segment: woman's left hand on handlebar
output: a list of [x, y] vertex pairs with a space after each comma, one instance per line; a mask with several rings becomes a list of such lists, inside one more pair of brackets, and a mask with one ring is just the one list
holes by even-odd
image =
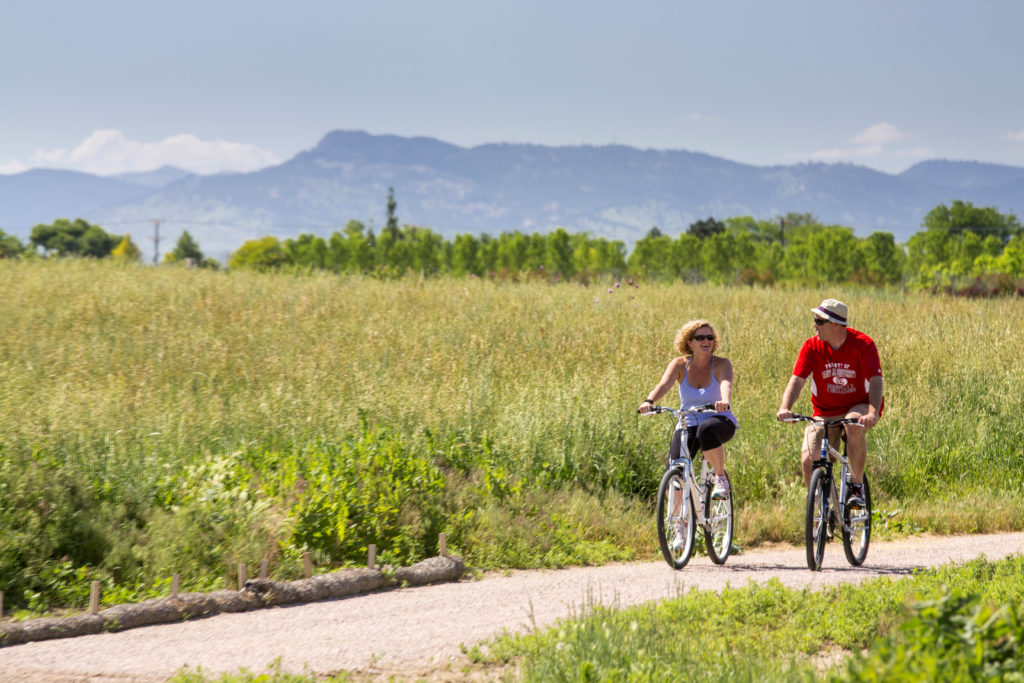
[[714, 402], [714, 409], [719, 412], [725, 412], [730, 410], [731, 406], [729, 402], [721, 400]]

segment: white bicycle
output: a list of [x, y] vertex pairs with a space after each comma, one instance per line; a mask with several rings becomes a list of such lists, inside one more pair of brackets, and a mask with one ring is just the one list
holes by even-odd
[[[734, 524], [732, 495], [724, 499], [713, 499], [714, 472], [698, 448], [694, 449], [694, 457], [690, 456], [685, 419], [688, 413], [715, 412], [713, 403], [682, 410], [653, 405], [647, 414], [669, 413], [677, 420], [675, 430], [680, 432], [680, 456], [669, 462], [659, 488], [657, 502], [657, 533], [662, 554], [669, 565], [678, 570], [685, 566], [693, 554], [696, 529], [701, 528], [709, 557], [717, 564], [723, 564], [731, 552]], [[700, 477], [694, 476], [694, 461], [702, 460]]]

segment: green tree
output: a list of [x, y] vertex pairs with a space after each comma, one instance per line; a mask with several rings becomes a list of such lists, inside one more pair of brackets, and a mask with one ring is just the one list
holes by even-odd
[[0, 230], [0, 258], [4, 259], [17, 258], [23, 255], [26, 249], [23, 243], [16, 236], [7, 234], [2, 230]]
[[184, 263], [189, 261], [195, 265], [199, 265], [203, 262], [204, 256], [198, 244], [186, 229], [179, 238], [174, 249], [164, 255], [164, 263]]
[[859, 247], [864, 265], [861, 277], [854, 277], [868, 284], [882, 285], [887, 284], [897, 284], [902, 276], [905, 253], [896, 245], [894, 237], [891, 233], [875, 232], [860, 242]]
[[648, 232], [645, 237], [637, 241], [627, 261], [627, 273], [636, 276], [644, 276], [654, 279], [670, 279], [676, 276], [678, 270], [675, 257], [678, 252], [674, 247], [672, 239], [662, 233], [655, 225]]
[[479, 245], [476, 237], [471, 234], [460, 234], [455, 237], [452, 248], [451, 261], [451, 267], [452, 273], [458, 276], [473, 274], [480, 275], [481, 271], [477, 258]]
[[976, 207], [970, 202], [955, 200], [950, 207], [941, 204], [933, 209], [924, 217], [923, 226], [928, 229], [942, 230], [956, 235], [966, 231], [975, 233], [983, 239], [991, 235], [998, 237], [1003, 243], [1022, 230], [1022, 225], [1014, 213], [1002, 214], [994, 207]]
[[855, 272], [864, 268], [864, 261], [857, 239], [850, 228], [838, 226], [818, 226], [808, 226], [796, 233], [793, 243], [788, 241], [782, 265], [784, 277], [810, 283], [835, 283], [849, 281]]
[[273, 236], [267, 236], [260, 239], [247, 241], [235, 252], [229, 258], [229, 268], [250, 269], [262, 271], [276, 269], [288, 262], [279, 239]]
[[702, 273], [706, 279], [718, 283], [723, 283], [735, 281], [740, 272], [745, 268], [749, 267], [753, 260], [754, 248], [753, 241], [747, 233], [728, 233], [724, 232], [715, 234], [705, 240], [701, 247], [702, 265]]
[[530, 239], [517, 230], [512, 233], [502, 233], [498, 239], [498, 269], [509, 272], [519, 272], [527, 269], [527, 265]]
[[411, 245], [406, 244], [403, 234], [399, 232], [392, 232], [387, 226], [382, 232], [377, 242], [376, 247], [377, 256], [376, 260], [378, 266], [384, 266], [390, 275], [400, 275], [409, 271], [412, 267], [412, 256]]
[[444, 242], [442, 237], [427, 228], [415, 226], [405, 226], [405, 241], [410, 245], [411, 267], [414, 271], [429, 275], [440, 272], [444, 258]]
[[364, 224], [360, 221], [352, 219], [348, 222], [343, 230], [343, 234], [335, 232], [329, 239], [328, 244], [327, 265], [338, 272], [344, 271], [355, 272], [367, 272], [375, 266], [376, 242], [371, 231], [367, 236]]
[[1024, 278], [1024, 233], [1018, 233], [1008, 242], [1000, 255], [995, 259], [994, 272], [1009, 275], [1016, 278]]
[[387, 210], [386, 225], [382, 234], [382, 238], [387, 234], [393, 242], [400, 239], [401, 235], [399, 231], [399, 224], [396, 212], [397, 206], [397, 201], [395, 200], [393, 187], [389, 187], [388, 192], [386, 210]]
[[304, 233], [293, 239], [286, 239], [282, 247], [286, 262], [291, 265], [314, 269], [323, 269], [327, 267], [327, 254], [328, 250], [326, 241], [321, 237], [308, 233]]
[[575, 273], [573, 265], [573, 251], [570, 236], [564, 228], [558, 228], [547, 235], [545, 254], [545, 270], [549, 276], [559, 276], [565, 279], [571, 278]]
[[700, 281], [703, 277], [703, 252], [706, 241], [688, 233], [681, 233], [677, 239], [672, 243], [669, 256], [673, 277], [681, 278], [687, 281]]
[[39, 224], [33, 227], [30, 236], [30, 243], [33, 247], [42, 248], [46, 255], [65, 256], [83, 256], [101, 258], [108, 256], [121, 240], [120, 236], [107, 234], [102, 228], [79, 218], [72, 222], [67, 219], [58, 219], [52, 224]]
[[716, 220], [712, 217], [708, 217], [707, 219], [694, 222], [689, 226], [688, 233], [700, 239], [705, 239], [719, 233], [725, 232], [726, 228], [722, 222]]

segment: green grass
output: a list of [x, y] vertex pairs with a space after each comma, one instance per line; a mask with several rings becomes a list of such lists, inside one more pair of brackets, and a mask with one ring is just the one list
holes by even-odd
[[869, 467], [881, 538], [921, 532], [953, 533], [1024, 529], [1024, 462], [1019, 457], [1024, 380], [1017, 339], [1024, 313], [1017, 300], [964, 300], [892, 290], [761, 288], [691, 285], [591, 286], [463, 279], [399, 279], [197, 271], [174, 268], [120, 267], [96, 261], [0, 261], [0, 526], [0, 584], [7, 606], [36, 613], [57, 606], [81, 606], [88, 580], [104, 581], [104, 602], [166, 594], [170, 573], [181, 571], [185, 589], [203, 590], [232, 583], [228, 568], [269, 558], [275, 577], [296, 576], [302, 552], [313, 552], [320, 569], [365, 561], [365, 546], [375, 542], [382, 560], [405, 564], [435, 553], [438, 532], [447, 532], [449, 547], [477, 568], [549, 567], [654, 557], [653, 502], [671, 429], [668, 419], [638, 418], [634, 410], [671, 359], [674, 331], [689, 318], [706, 317], [716, 322], [737, 374], [734, 404], [742, 427], [726, 449], [737, 505], [737, 540], [743, 547], [802, 538], [802, 501], [798, 465], [799, 429], [775, 422], [774, 414], [799, 346], [811, 332], [809, 309], [827, 295], [849, 303], [854, 325], [878, 341], [887, 382], [885, 416], [869, 437]]
[[713, 593], [693, 590], [654, 604], [624, 609], [590, 604], [585, 613], [528, 634], [505, 634], [469, 651], [470, 659], [488, 666], [516, 665], [525, 681], [662, 681], [707, 680], [783, 681], [820, 679], [870, 681], [1016, 679], [1024, 632], [1019, 605], [1024, 596], [1024, 557], [1019, 555], [994, 563], [983, 560], [927, 571], [908, 579], [884, 578], [816, 590], [785, 589], [777, 580]]

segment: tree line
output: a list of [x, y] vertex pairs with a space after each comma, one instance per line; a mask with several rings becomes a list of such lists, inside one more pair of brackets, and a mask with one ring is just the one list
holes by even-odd
[[[27, 246], [16, 237], [0, 230], [0, 258], [40, 258], [79, 257], [102, 259], [106, 258], [122, 262], [141, 262], [142, 252], [129, 235], [119, 235], [108, 233], [101, 227], [79, 218], [73, 221], [61, 218], [50, 224], [38, 224], [32, 228]], [[198, 244], [188, 231], [183, 231], [174, 249], [164, 254], [163, 263], [169, 264], [179, 263], [201, 267], [221, 268], [216, 260], [205, 257]]]
[[270, 236], [244, 243], [229, 259], [230, 268], [279, 269], [288, 267], [391, 276], [410, 274], [519, 278], [532, 276], [587, 282], [595, 279], [632, 278], [769, 285], [781, 281], [808, 283], [851, 283], [880, 286], [905, 284], [917, 288], [979, 294], [1014, 292], [1024, 295], [1024, 228], [1015, 215], [957, 200], [934, 208], [923, 218], [922, 229], [902, 245], [889, 232], [877, 232], [858, 238], [851, 227], [821, 224], [813, 215], [792, 213], [771, 221], [746, 217], [698, 220], [675, 238], [654, 227], [627, 254], [624, 242], [556, 229], [548, 234], [508, 232], [496, 236], [461, 234], [449, 241], [428, 228], [408, 225], [399, 228], [392, 193], [388, 193], [388, 221], [379, 235], [355, 219], [326, 239], [309, 233], [283, 240]]
[[[532, 277], [587, 282], [597, 279], [685, 280], [768, 285], [780, 281], [811, 283], [853, 283], [879, 286], [904, 284], [916, 288], [973, 293], [1024, 292], [1024, 229], [1015, 215], [957, 200], [934, 208], [922, 220], [922, 230], [900, 245], [889, 232], [877, 232], [858, 238], [851, 227], [821, 224], [813, 215], [792, 213], [770, 221], [748, 217], [698, 220], [675, 238], [654, 227], [627, 253], [624, 242], [559, 229], [546, 233], [457, 234], [452, 241], [426, 227], [399, 224], [393, 190], [388, 193], [387, 221], [379, 235], [356, 219], [326, 238], [311, 234], [285, 239], [269, 236], [246, 242], [229, 257], [228, 268], [265, 270], [302, 269], [392, 277], [410, 274], [515, 278]], [[140, 262], [141, 252], [128, 235], [115, 236], [85, 221], [61, 219], [50, 225], [34, 226], [27, 246], [0, 231], [0, 257], [91, 257]], [[219, 268], [220, 264], [206, 257], [186, 230], [173, 250], [165, 254], [163, 263]]]

